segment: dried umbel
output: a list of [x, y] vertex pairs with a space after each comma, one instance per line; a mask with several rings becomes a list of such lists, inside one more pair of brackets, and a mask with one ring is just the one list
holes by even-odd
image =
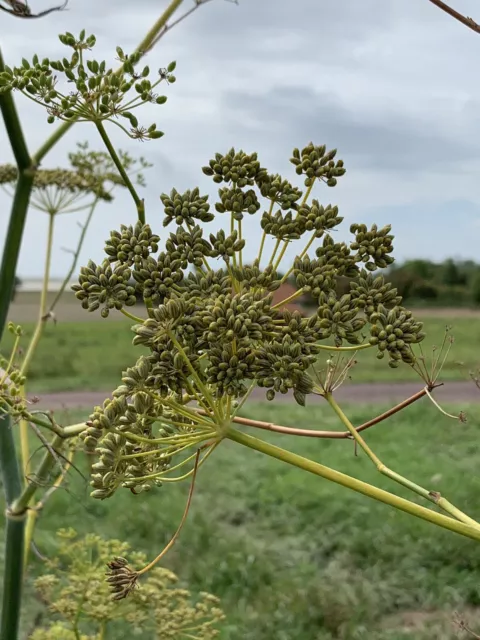
[[[136, 70], [142, 56], [139, 51], [128, 56], [117, 46], [117, 58], [122, 64], [121, 70], [115, 72], [107, 66], [107, 62], [86, 57], [96, 44], [96, 37], [82, 30], [78, 38], [68, 32], [59, 36], [61, 43], [72, 50], [71, 56], [56, 60], [41, 59], [35, 54], [30, 62], [24, 58], [20, 67], [11, 68], [6, 66], [0, 74], [0, 92], [17, 90], [44, 106], [47, 110], [49, 124], [59, 120], [70, 122], [92, 121], [97, 122], [113, 119], [131, 138], [145, 140], [160, 138], [163, 134], [155, 124], [145, 127], [140, 125], [133, 111], [140, 106], [147, 103], [162, 105], [168, 100], [166, 96], [157, 94], [155, 90], [163, 82], [169, 84], [175, 82], [175, 62], [170, 63], [166, 69], [160, 69], [152, 81], [149, 66]], [[116, 118], [124, 118], [130, 127], [128, 131]], [[60, 88], [59, 79], [64, 81], [65, 88]]]
[[[31, 201], [31, 205], [36, 209], [54, 215], [61, 213], [77, 212], [88, 207], [95, 201], [111, 202], [114, 198], [113, 192], [116, 187], [125, 187], [124, 182], [108, 153], [90, 150], [87, 143], [77, 143], [77, 150], [68, 156], [72, 168], [66, 169], [48, 169], [38, 168], [35, 172]], [[137, 176], [137, 182], [143, 185], [144, 181], [142, 170], [151, 166], [142, 158], [136, 159], [121, 150], [119, 154], [123, 165], [129, 169], [130, 173]], [[18, 179], [18, 171], [16, 167], [10, 164], [0, 165], [0, 184], [10, 195]]]
[[[244, 403], [252, 389], [258, 386], [270, 401], [278, 394], [292, 393], [297, 402], [303, 406], [311, 393], [326, 394], [315, 369], [320, 353], [331, 345], [338, 349], [374, 348], [382, 359], [386, 353], [391, 366], [416, 363], [410, 346], [424, 339], [422, 327], [402, 305], [400, 296], [375, 271], [391, 263], [392, 240], [389, 227], [351, 225], [352, 242], [335, 242], [331, 233], [343, 222], [337, 207], [309, 197], [316, 180], [333, 188], [346, 171], [341, 160], [335, 161], [336, 151], [311, 144], [293, 151], [291, 161], [307, 186], [306, 192], [262, 167], [256, 155], [233, 150], [215, 156], [202, 171], [220, 185], [218, 202], [212, 209], [198, 188], [161, 195], [165, 213], [164, 225], [179, 225], [162, 241], [156, 229], [141, 223], [112, 232], [105, 245], [106, 259], [100, 266], [92, 263], [82, 269], [75, 291], [85, 309], [107, 316], [111, 308], [129, 315], [137, 297], [143, 297], [146, 311], [133, 327], [135, 345], [147, 350], [123, 375], [122, 382], [103, 406], [95, 408], [85, 434], [85, 444], [99, 455], [92, 474], [93, 496], [101, 499], [111, 496], [121, 486], [138, 493], [168, 481], [190, 477], [192, 471], [178, 477], [173, 472], [192, 462], [196, 450], [201, 450], [200, 466], [222, 438], [240, 404]], [[253, 249], [241, 229], [246, 215], [257, 216], [262, 234], [256, 260], [244, 265], [244, 249]], [[302, 295], [309, 296], [317, 307], [308, 318], [287, 309], [285, 303]], [[291, 275], [299, 291], [274, 305], [273, 294]], [[300, 244], [294, 263], [282, 277], [278, 273], [287, 248], [293, 240]], [[339, 297], [336, 285], [339, 276], [350, 280], [350, 292]], [[216, 218], [227, 221], [223, 229], [208, 234], [205, 225]], [[262, 259], [266, 244], [274, 245], [270, 260]], [[119, 567], [123, 585], [128, 583], [124, 568]]]

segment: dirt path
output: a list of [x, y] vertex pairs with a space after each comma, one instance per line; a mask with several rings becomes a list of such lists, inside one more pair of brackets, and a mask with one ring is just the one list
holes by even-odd
[[[337, 391], [337, 398], [345, 403], [380, 404], [397, 403], [409, 397], [421, 389], [421, 385], [417, 383], [370, 383], [345, 385]], [[39, 395], [39, 403], [35, 408], [50, 409], [61, 409], [88, 408], [102, 404], [105, 398], [109, 396], [109, 391], [74, 391], [70, 392], [50, 393]], [[435, 397], [442, 402], [466, 404], [480, 402], [480, 391], [472, 382], [450, 382], [435, 390]], [[252, 395], [253, 400], [264, 400], [264, 394], [257, 389]], [[308, 399], [308, 404], [322, 402], [321, 398], [311, 395]], [[293, 399], [289, 396], [278, 396], [278, 402], [288, 402]]]

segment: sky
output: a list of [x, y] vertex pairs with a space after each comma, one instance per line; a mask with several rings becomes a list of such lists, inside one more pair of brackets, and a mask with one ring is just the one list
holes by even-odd
[[[293, 148], [313, 143], [339, 149], [336, 157], [344, 159], [347, 172], [334, 189], [319, 184], [313, 194], [324, 204], [337, 204], [345, 220], [335, 238], [348, 240], [350, 223], [391, 224], [397, 261], [420, 257], [439, 261], [449, 257], [480, 260], [480, 87], [477, 62], [480, 58], [480, 37], [425, 0], [238, 0], [238, 5], [224, 0], [211, 0], [166, 34], [146, 60], [154, 71], [175, 59], [177, 83], [161, 88], [169, 100], [162, 106], [147, 105], [135, 113], [143, 123], [155, 122], [165, 135], [162, 139], [143, 143], [130, 139], [112, 124], [107, 128], [116, 147], [145, 158], [154, 165], [145, 174], [147, 186], [139, 191], [145, 199], [148, 223], [164, 238], [160, 193], [197, 187], [214, 202], [218, 187], [200, 170], [216, 152], [225, 153], [232, 147], [258, 153], [261, 164], [293, 181], [298, 179], [289, 160]], [[10, 67], [31, 56], [57, 58], [66, 55], [57, 35], [68, 30], [76, 34], [83, 28], [96, 35], [95, 57], [115, 66], [116, 45], [131, 52], [168, 4], [165, 0], [69, 0], [68, 10], [37, 20], [23, 20], [2, 14], [1, 49]], [[103, 260], [103, 245], [111, 230], [136, 221], [136, 210], [127, 192], [118, 191], [114, 202], [98, 207], [78, 263]], [[40, 277], [44, 263], [47, 215], [30, 209], [18, 267], [20, 277]], [[72, 259], [67, 250], [75, 247], [85, 213], [57, 217], [51, 274], [58, 279], [67, 272]], [[73, 127], [43, 161], [44, 169], [69, 165], [67, 156], [77, 142], [88, 140], [91, 149], [104, 149], [94, 125], [86, 122]], [[32, 154], [57, 126], [48, 124], [44, 108], [17, 94], [16, 101]], [[247, 261], [258, 253], [259, 215], [244, 222]], [[479, 0], [451, 0], [457, 10], [480, 21]], [[4, 243], [9, 213], [10, 198], [0, 191], [0, 243]], [[0, 164], [13, 161], [2, 123], [0, 122]], [[55, 0], [29, 0], [34, 13], [55, 4]], [[290, 261], [299, 249], [292, 245], [285, 257]], [[192, 7], [194, 2], [185, 0], [178, 15]]]

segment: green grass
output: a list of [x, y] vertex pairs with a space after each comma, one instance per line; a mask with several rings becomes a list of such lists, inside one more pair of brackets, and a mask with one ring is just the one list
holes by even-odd
[[[32, 363], [30, 371], [30, 392], [40, 392], [78, 389], [87, 390], [108, 390], [119, 383], [121, 371], [133, 364], [142, 352], [141, 348], [132, 346], [131, 321], [72, 322], [47, 325]], [[443, 380], [467, 380], [471, 371], [480, 365], [480, 317], [455, 319], [452, 334], [456, 337], [443, 373]], [[375, 356], [375, 349], [359, 351], [357, 357], [359, 363], [352, 371], [353, 382], [388, 382], [416, 380], [418, 376], [407, 365], [401, 365], [399, 369], [393, 370], [389, 368], [386, 359], [379, 361]], [[440, 345], [443, 339], [446, 323], [445, 319], [428, 317], [424, 320], [428, 336], [422, 345], [425, 353], [429, 358], [433, 345]], [[23, 345], [25, 348], [33, 329], [33, 324], [26, 324]], [[3, 354], [8, 353], [11, 335], [7, 334], [2, 344]]]
[[[222, 640], [452, 640], [457, 637], [452, 621], [453, 610], [463, 611], [480, 631], [480, 544], [450, 533], [233, 443], [223, 443], [200, 472], [189, 518], [177, 544], [164, 560], [193, 591], [206, 590], [220, 596], [228, 619], [221, 633]], [[442, 416], [426, 401], [422, 401], [365, 433], [369, 443], [386, 464], [421, 484], [441, 492], [473, 517], [480, 518], [480, 480], [478, 469], [480, 418], [477, 406], [470, 407], [469, 421], [463, 425]], [[58, 491], [46, 507], [36, 535], [37, 546], [50, 557], [54, 552], [54, 531], [59, 527], [73, 526], [81, 532], [94, 531], [108, 537], [124, 539], [153, 558], [169, 538], [180, 520], [189, 486], [173, 484], [137, 497], [123, 489], [103, 503], [89, 499], [86, 483], [73, 472], [65, 490]], [[406, 497], [413, 497], [405, 490], [379, 475], [362, 453], [355, 457], [352, 442], [300, 439], [271, 435], [268, 440]], [[251, 406], [248, 417], [304, 426], [339, 428], [336, 419], [323, 407], [313, 407], [307, 412], [295, 406], [269, 404]], [[378, 412], [379, 408], [345, 408], [357, 425]], [[39, 606], [29, 592], [25, 625]], [[41, 571], [40, 562], [35, 560], [34, 573]]]

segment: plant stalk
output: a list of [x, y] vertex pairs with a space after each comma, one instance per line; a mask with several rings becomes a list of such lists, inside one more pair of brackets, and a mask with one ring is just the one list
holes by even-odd
[[443, 515], [383, 490], [318, 463], [236, 430], [230, 427], [224, 436], [233, 441], [309, 472], [357, 492], [421, 519], [474, 540], [480, 541], [480, 529]]
[[[12, 518], [8, 510], [10, 505], [21, 494], [22, 482], [13, 435], [10, 416], [2, 415], [0, 419], [0, 464], [7, 507], [5, 534], [5, 563], [3, 581], [3, 596], [0, 626], [0, 640], [16, 640], [18, 635], [22, 597], [24, 532], [25, 517]], [[3, 334], [14, 286], [18, 258], [35, 174], [11, 91], [0, 94], [0, 108], [11, 147], [16, 161], [19, 174], [15, 190], [0, 268], [0, 341]], [[4, 71], [4, 62], [0, 52], [0, 71]]]
[[439, 494], [429, 490], [411, 481], [407, 478], [388, 468], [378, 457], [368, 445], [352, 424], [336, 401], [331, 393], [326, 393], [324, 397], [341, 421], [347, 428], [352, 437], [370, 459], [380, 473], [393, 480], [435, 504], [442, 509], [460, 521], [470, 525], [480, 530], [480, 524], [460, 510]]
[[136, 205], [138, 218], [141, 223], [145, 225], [145, 207], [143, 199], [140, 198], [137, 192], [124, 168], [122, 163], [112, 144], [104, 127], [102, 122], [96, 119], [95, 124], [104, 143], [116, 167], [120, 174]]

